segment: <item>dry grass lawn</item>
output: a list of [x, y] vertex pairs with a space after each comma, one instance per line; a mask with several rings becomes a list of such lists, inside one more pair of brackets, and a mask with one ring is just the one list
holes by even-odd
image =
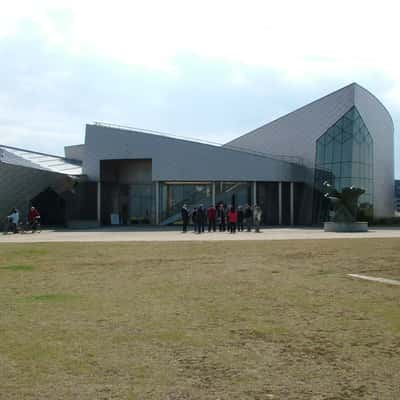
[[400, 280], [400, 239], [354, 239], [349, 240], [238, 242], [125, 243], [0, 244], [0, 399], [153, 399], [178, 400], [201, 399], [239, 400], [288, 399], [336, 400], [343, 399], [400, 399], [400, 287], [348, 278], [346, 273], [358, 273]]

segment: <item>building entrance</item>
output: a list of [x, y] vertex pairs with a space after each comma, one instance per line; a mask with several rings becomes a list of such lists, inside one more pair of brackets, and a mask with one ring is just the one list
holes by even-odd
[[41, 216], [41, 225], [55, 225], [61, 226], [65, 225], [66, 221], [66, 203], [64, 199], [52, 189], [48, 188], [39, 194], [30, 201], [30, 205], [35, 206], [39, 212]]
[[133, 224], [154, 223], [155, 219], [155, 213], [152, 177], [152, 164], [151, 160], [101, 160], [101, 218], [103, 224]]
[[257, 181], [257, 203], [261, 208], [263, 213], [262, 216], [262, 225], [279, 225], [279, 193], [278, 182], [268, 182], [258, 183]]
[[306, 203], [305, 198], [306, 191], [303, 183], [293, 182], [257, 182], [257, 203], [263, 211], [262, 224], [267, 225], [298, 225], [303, 224], [308, 217], [306, 210], [310, 208]]
[[151, 217], [154, 213], [153, 212], [153, 192], [154, 192], [152, 184], [136, 184], [129, 186], [129, 222], [132, 224], [147, 224], [151, 222]]

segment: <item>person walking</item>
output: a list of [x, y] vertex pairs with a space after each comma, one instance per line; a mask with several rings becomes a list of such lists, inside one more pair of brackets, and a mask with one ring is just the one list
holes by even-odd
[[243, 209], [241, 205], [238, 206], [237, 217], [237, 224], [238, 232], [242, 231], [243, 233], [244, 227], [243, 223], [244, 221], [244, 213]]
[[219, 228], [220, 233], [221, 232], [226, 230], [226, 215], [223, 203], [221, 203], [218, 208], [217, 211], [217, 220]]
[[182, 232], [185, 233], [187, 232], [187, 227], [189, 220], [189, 211], [186, 204], [183, 204], [181, 211], [181, 215], [183, 224]]
[[262, 217], [262, 211], [261, 209], [257, 204], [254, 208], [254, 215], [255, 232], [259, 233], [260, 232], [260, 228]]
[[15, 235], [18, 231], [19, 217], [19, 213], [17, 209], [15, 208], [13, 208], [11, 214], [7, 216], [9, 223], [9, 225], [7, 231], [11, 229]]
[[192, 213], [191, 218], [192, 216], [192, 220], [194, 232], [195, 234], [197, 231], [198, 215], [198, 211], [196, 207], [194, 207]]
[[33, 206], [31, 206], [28, 212], [28, 222], [32, 232], [35, 232], [40, 222], [40, 215], [37, 209]]
[[198, 209], [197, 212], [197, 223], [198, 233], [204, 233], [205, 224], [206, 216], [206, 212], [203, 205], [201, 204]]
[[216, 230], [216, 209], [213, 204], [207, 210], [208, 228], [208, 232], [211, 232], [211, 229], [214, 233]]
[[252, 210], [249, 204], [246, 204], [244, 211], [244, 222], [246, 226], [247, 231], [250, 232], [252, 227]]
[[237, 216], [237, 212], [235, 210], [232, 206], [228, 212], [228, 216], [229, 228], [230, 233], [236, 233]]

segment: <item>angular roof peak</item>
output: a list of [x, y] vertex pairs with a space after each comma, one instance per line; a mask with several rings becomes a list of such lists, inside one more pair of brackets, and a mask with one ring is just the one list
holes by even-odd
[[281, 122], [295, 115], [299, 115], [303, 113], [307, 112], [308, 109], [312, 109], [316, 107], [320, 104], [324, 102], [329, 102], [329, 99], [337, 97], [343, 97], [349, 100], [354, 103], [356, 87], [363, 88], [355, 82], [353, 82], [333, 92], [327, 94], [290, 112], [267, 123], [227, 143], [223, 146], [229, 146], [234, 144], [239, 141], [242, 142], [242, 139], [250, 135], [252, 135], [261, 130], [267, 129], [281, 123]]

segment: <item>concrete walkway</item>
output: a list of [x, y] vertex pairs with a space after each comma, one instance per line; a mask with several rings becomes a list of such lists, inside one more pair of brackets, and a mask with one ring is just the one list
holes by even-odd
[[371, 227], [368, 233], [331, 233], [325, 232], [320, 228], [312, 228], [308, 227], [304, 228], [264, 228], [261, 233], [249, 232], [242, 232], [234, 234], [223, 232], [196, 234], [191, 231], [184, 234], [178, 228], [164, 227], [116, 227], [114, 228], [104, 228], [85, 230], [69, 230], [65, 229], [45, 230], [40, 233], [34, 233], [0, 235], [0, 243], [24, 243], [47, 242], [108, 242], [145, 241], [205, 241], [258, 240], [288, 240], [309, 239], [370, 238], [400, 238], [400, 228], [377, 228]]

